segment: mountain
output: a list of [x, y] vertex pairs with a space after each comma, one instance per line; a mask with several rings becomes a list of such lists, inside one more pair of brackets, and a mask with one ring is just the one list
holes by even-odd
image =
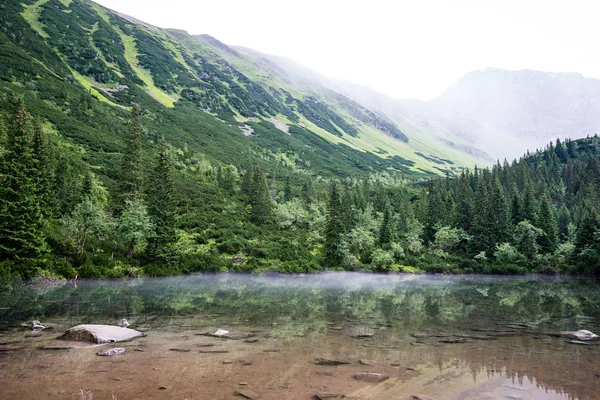
[[400, 108], [408, 108], [419, 114], [424, 118], [434, 121], [447, 128], [453, 135], [469, 141], [476, 147], [481, 149], [496, 157], [512, 158], [520, 156], [527, 149], [534, 150], [558, 138], [579, 138], [594, 134], [600, 129], [600, 80], [587, 78], [577, 73], [553, 73], [527, 70], [515, 71], [489, 68], [484, 70], [470, 72], [432, 101], [426, 102], [401, 102]]
[[427, 174], [452, 172], [463, 166], [490, 163], [489, 157], [478, 151], [464, 151], [467, 142], [458, 137], [454, 147], [435, 140], [406, 121], [394, 120], [381, 112], [359, 103], [340, 92], [328, 79], [280, 57], [276, 59], [249, 49], [231, 47], [208, 35], [193, 36], [183, 31], [159, 28], [85, 0], [7, 0], [0, 5], [3, 30], [0, 34], [0, 91], [6, 100], [14, 94], [23, 94], [34, 115], [45, 120], [65, 137], [95, 154], [101, 150], [105, 153], [95, 157], [109, 167], [106, 155], [117, 151], [119, 133], [126, 110], [134, 102], [141, 106], [145, 126], [152, 134], [165, 136], [171, 145], [201, 153], [215, 161], [240, 166], [250, 159], [263, 159], [265, 164], [278, 168], [283, 165], [293, 171], [325, 176], [362, 175], [386, 171], [417, 177]]

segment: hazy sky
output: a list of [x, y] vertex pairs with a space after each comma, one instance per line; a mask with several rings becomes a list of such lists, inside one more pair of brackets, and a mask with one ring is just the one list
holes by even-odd
[[100, 4], [160, 27], [184, 29], [192, 34], [207, 33], [227, 44], [246, 46], [262, 52], [285, 56], [330, 77], [345, 79], [368, 86], [397, 98], [415, 97], [426, 100], [434, 97], [468, 71], [490, 67], [552, 71], [580, 72], [586, 76], [600, 78], [600, 53], [598, 49], [598, 8], [594, 1], [572, 0], [568, 1], [508, 0], [373, 0], [363, 1], [341, 0], [305, 0], [301, 1], [271, 0], [95, 0]]

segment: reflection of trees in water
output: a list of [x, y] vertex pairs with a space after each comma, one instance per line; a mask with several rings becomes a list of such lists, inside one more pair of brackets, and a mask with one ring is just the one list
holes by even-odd
[[535, 383], [537, 387], [546, 390], [553, 390], [571, 399], [588, 400], [597, 400], [600, 389], [600, 382], [596, 375], [600, 370], [596, 361], [600, 353], [600, 347], [596, 346], [585, 347], [567, 343], [560, 339], [551, 339], [550, 343], [531, 337], [519, 337], [515, 338], [506, 338], [486, 347], [479, 344], [455, 345], [443, 348], [427, 349], [428, 355], [438, 366], [446, 365], [458, 359], [469, 367], [475, 382], [484, 377], [491, 377], [497, 375], [504, 376], [521, 385], [525, 382]]
[[[527, 322], [528, 335], [494, 341], [436, 347], [403, 346], [393, 354], [401, 362], [414, 363], [416, 359], [442, 366], [458, 359], [469, 367], [475, 378], [500, 373], [517, 381], [535, 379], [538, 385], [582, 400], [597, 398], [600, 389], [596, 375], [600, 370], [594, 363], [600, 352], [600, 346], [579, 347], [558, 339], [535, 339], [531, 333], [555, 330], [599, 329], [600, 313], [600, 286], [596, 280], [554, 280], [523, 278], [518, 279], [459, 277], [450, 278], [412, 277], [408, 280], [398, 277], [367, 276], [358, 281], [344, 283], [345, 275], [338, 275], [336, 285], [325, 284], [320, 276], [298, 277], [247, 277], [224, 275], [123, 281], [80, 282], [77, 287], [67, 285], [42, 289], [36, 288], [9, 295], [0, 293], [0, 322], [12, 326], [31, 319], [67, 318], [72, 323], [113, 323], [122, 317], [143, 320], [145, 316], [183, 317], [218, 316], [220, 322], [245, 325], [264, 325], [276, 323], [268, 332], [279, 339], [300, 336], [318, 339], [328, 335], [331, 325], [359, 324], [374, 327], [387, 325], [389, 329], [377, 334], [377, 342], [383, 344], [406, 339], [408, 333], [417, 329], [463, 331], [476, 326], [505, 331], [509, 322]], [[356, 347], [356, 341], [348, 340], [337, 350], [342, 354], [351, 354]], [[380, 349], [369, 349], [374, 352], [386, 352]]]
[[100, 322], [126, 316], [156, 315], [161, 316], [184, 316], [200, 314], [215, 314], [234, 322], [300, 324], [322, 330], [325, 321], [342, 322], [348, 321], [366, 325], [385, 324], [414, 330], [422, 325], [458, 325], [477, 321], [487, 324], [493, 324], [491, 316], [498, 320], [527, 322], [535, 326], [548, 323], [559, 328], [561, 319], [582, 315], [598, 316], [600, 309], [600, 285], [592, 281], [568, 280], [469, 278], [461, 277], [446, 279], [423, 277], [406, 281], [391, 276], [389, 282], [379, 277], [373, 283], [366, 279], [343, 286], [343, 274], [339, 284], [333, 287], [320, 284], [319, 276], [305, 277], [245, 277], [224, 275], [204, 277], [187, 277], [126, 281], [81, 282], [77, 287], [67, 285], [39, 290], [33, 289], [1, 300], [11, 309], [0, 311], [3, 320], [25, 320], [30, 318], [71, 317], [78, 322]]

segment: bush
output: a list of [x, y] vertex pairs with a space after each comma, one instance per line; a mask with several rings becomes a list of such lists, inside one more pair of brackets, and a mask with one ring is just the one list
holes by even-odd
[[376, 266], [380, 270], [388, 270], [394, 262], [394, 257], [393, 252], [380, 249], [377, 249], [372, 253], [371, 258], [371, 263]]
[[494, 252], [494, 256], [499, 263], [514, 264], [522, 262], [524, 258], [522, 254], [514, 247], [508, 243], [503, 243], [496, 246], [496, 251]]

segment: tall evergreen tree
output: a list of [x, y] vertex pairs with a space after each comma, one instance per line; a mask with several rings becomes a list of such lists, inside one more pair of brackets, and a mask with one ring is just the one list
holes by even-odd
[[255, 222], [261, 224], [269, 222], [272, 216], [272, 204], [266, 177], [261, 171], [259, 166], [256, 165], [253, 173], [252, 194], [251, 204], [252, 206], [251, 219]]
[[323, 252], [323, 262], [326, 267], [338, 267], [342, 266], [344, 259], [344, 242], [343, 238], [344, 228], [342, 214], [340, 194], [336, 183], [332, 182], [330, 190], [329, 203], [328, 207]]
[[473, 205], [472, 203], [473, 193], [470, 186], [468, 178], [463, 171], [459, 179], [458, 188], [456, 195], [454, 225], [459, 228], [463, 229], [466, 232], [470, 234], [473, 220]]
[[163, 137], [160, 141], [156, 152], [153, 171], [149, 184], [148, 191], [148, 211], [155, 228], [155, 234], [151, 240], [149, 248], [151, 252], [156, 255], [160, 255], [175, 241], [175, 225], [176, 211], [173, 176], [173, 164], [167, 148], [166, 142]]
[[252, 195], [252, 188], [254, 179], [253, 175], [254, 173], [254, 169], [252, 165], [248, 163], [248, 166], [242, 180], [242, 193], [247, 197], [248, 201], [251, 201]]
[[43, 131], [40, 122], [36, 121], [34, 128], [33, 141], [33, 155], [35, 164], [37, 195], [39, 198], [42, 214], [46, 217], [53, 216], [56, 206], [56, 198], [54, 195], [54, 168], [52, 160], [52, 156], [51, 143]]
[[379, 245], [383, 247], [387, 245], [391, 242], [392, 234], [389, 205], [385, 209], [383, 216], [383, 220], [380, 228], [379, 235]]
[[554, 211], [554, 207], [547, 197], [543, 196], [541, 201], [538, 222], [538, 227], [545, 233], [539, 239], [540, 248], [543, 253], [553, 253], [558, 246], [558, 226]]
[[525, 219], [523, 213], [523, 207], [521, 197], [518, 191], [515, 186], [512, 193], [510, 206], [511, 218], [512, 225], [515, 226], [520, 222]]
[[305, 182], [302, 187], [302, 189], [301, 198], [305, 207], [309, 207], [315, 200], [315, 190], [313, 185], [312, 182]]
[[498, 176], [497, 178], [496, 176], [493, 188], [491, 202], [494, 226], [494, 235], [493, 239], [496, 244], [500, 243], [509, 242], [511, 231], [511, 218], [503, 187]]
[[526, 182], [525, 191], [523, 198], [523, 216], [524, 220], [528, 220], [530, 222], [534, 225], [538, 224], [537, 223], [537, 203], [534, 192], [533, 186], [530, 182]]
[[125, 150], [123, 154], [122, 170], [120, 178], [119, 193], [121, 201], [119, 207], [121, 211], [125, 204], [126, 200], [131, 200], [140, 195], [142, 188], [141, 150], [142, 142], [142, 132], [139, 108], [137, 105], [133, 105], [131, 114], [130, 123], [125, 139]]
[[290, 178], [291, 177], [287, 176], [286, 179], [284, 190], [284, 201], [287, 202], [291, 201], [293, 197], [293, 195]]
[[28, 278], [34, 271], [34, 263], [39, 262], [47, 253], [47, 246], [41, 230], [42, 226], [42, 216], [36, 176], [40, 173], [36, 170], [36, 162], [33, 150], [33, 135], [31, 123], [22, 101], [18, 100], [15, 104], [7, 134], [6, 150], [0, 161], [0, 223], [0, 261], [11, 260], [20, 266], [19, 272]]
[[485, 251], [488, 256], [492, 253], [495, 244], [494, 237], [494, 224], [495, 218], [492, 210], [492, 206], [488, 195], [487, 186], [482, 175], [480, 176], [477, 185], [477, 189], [475, 193], [475, 201], [476, 207], [474, 213], [473, 225], [472, 230], [473, 239], [470, 244], [470, 253], [475, 254]]

